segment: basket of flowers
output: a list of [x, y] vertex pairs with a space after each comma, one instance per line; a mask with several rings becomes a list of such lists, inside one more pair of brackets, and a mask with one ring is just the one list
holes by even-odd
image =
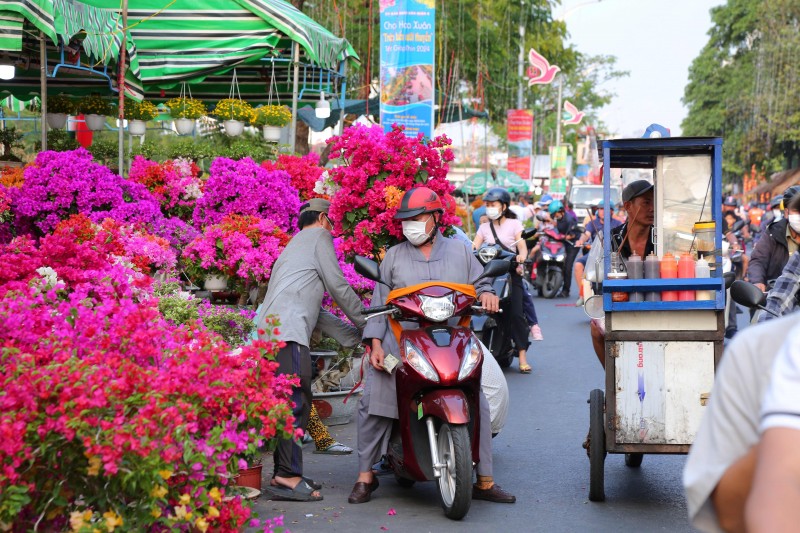
[[212, 113], [217, 119], [222, 121], [225, 128], [225, 132], [230, 136], [237, 136], [242, 133], [245, 122], [249, 122], [252, 118], [253, 110], [252, 106], [247, 102], [243, 100], [235, 98], [226, 98], [218, 102]]
[[125, 103], [124, 112], [124, 118], [128, 120], [128, 129], [130, 134], [139, 136], [144, 135], [146, 128], [146, 122], [153, 120], [158, 116], [159, 112], [157, 107], [151, 102], [144, 100], [142, 102], [130, 101]]
[[54, 129], [62, 129], [66, 124], [68, 115], [73, 114], [77, 106], [71, 97], [63, 94], [56, 94], [58, 95], [49, 96], [47, 100], [47, 108], [46, 119], [49, 126]]
[[109, 101], [97, 94], [92, 94], [81, 99], [78, 103], [78, 111], [84, 115], [84, 120], [88, 129], [95, 131], [99, 131], [105, 128], [106, 122], [106, 117], [113, 115], [113, 109]]
[[186, 135], [191, 134], [194, 129], [195, 120], [206, 115], [207, 111], [205, 104], [200, 100], [184, 96], [169, 99], [165, 104], [169, 109], [170, 115], [175, 121], [175, 126], [178, 133], [182, 135]]
[[265, 105], [255, 109], [252, 118], [252, 125], [263, 127], [264, 139], [271, 141], [278, 141], [280, 138], [281, 129], [289, 123], [292, 117], [291, 112], [287, 106], [279, 105]]

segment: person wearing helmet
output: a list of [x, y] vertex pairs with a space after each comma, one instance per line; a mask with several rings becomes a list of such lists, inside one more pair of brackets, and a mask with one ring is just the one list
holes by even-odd
[[[524, 302], [526, 295], [521, 273], [521, 265], [527, 257], [528, 253], [526, 242], [522, 237], [523, 226], [517, 216], [510, 208], [510, 195], [505, 189], [496, 187], [487, 191], [484, 196], [484, 202], [487, 207], [487, 215], [490, 220], [480, 226], [473, 241], [473, 249], [479, 249], [484, 242], [492, 244], [499, 243], [502, 248], [517, 255], [518, 268], [510, 273], [512, 282], [511, 303], [511, 322], [509, 330], [513, 341], [518, 351], [520, 373], [529, 374], [532, 370], [527, 360], [527, 350], [529, 346], [528, 335], [528, 327], [525, 316]], [[541, 331], [535, 323], [539, 332], [533, 331], [534, 336], [541, 336]]]
[[564, 236], [563, 243], [564, 241], [566, 256], [565, 261], [564, 284], [562, 290], [558, 296], [562, 298], [568, 298], [570, 294], [571, 285], [573, 273], [573, 266], [579, 250], [574, 244], [580, 236], [580, 231], [575, 216], [570, 214], [560, 200], [555, 200], [549, 204], [548, 211], [556, 226], [558, 233]]
[[800, 250], [800, 232], [796, 231], [789, 223], [787, 216], [800, 214], [800, 212], [788, 209], [791, 199], [800, 192], [800, 185], [794, 185], [784, 191], [780, 206], [782, 218], [774, 221], [768, 225], [752, 252], [746, 276], [749, 281], [765, 292], [769, 281], [777, 279], [785, 267], [790, 255]]
[[[273, 315], [281, 318], [278, 339], [286, 344], [275, 357], [279, 365], [278, 373], [300, 376], [300, 385], [292, 391], [293, 411], [297, 427], [306, 430], [311, 406], [311, 360], [309, 348], [312, 331], [318, 326], [325, 334], [332, 334], [334, 329], [347, 332], [344, 336], [332, 335], [344, 345], [356, 345], [360, 339], [359, 331], [347, 325], [320, 307], [326, 290], [357, 328], [365, 327], [365, 320], [361, 313], [361, 300], [345, 279], [337, 258], [331, 233], [333, 227], [328, 216], [330, 201], [315, 198], [301, 206], [298, 222], [299, 229], [274, 264], [268, 290], [255, 321], [257, 328], [266, 330], [266, 316]], [[265, 489], [273, 499], [296, 501], [315, 501], [322, 500], [318, 485], [304, 477], [302, 448], [291, 439], [279, 439], [274, 456], [274, 484]]]
[[[782, 272], [769, 292], [765, 305], [766, 311], [760, 314], [758, 321], [761, 322], [792, 313], [800, 309], [800, 251], [793, 253], [788, 260]], [[789, 213], [788, 222], [790, 227], [796, 234], [800, 232], [800, 209], [800, 194], [795, 194], [787, 206]]]
[[[449, 239], [440, 234], [439, 223], [443, 210], [443, 205], [437, 194], [427, 187], [416, 187], [405, 192], [394, 219], [402, 221], [402, 230], [406, 240], [390, 248], [380, 264], [381, 279], [394, 289], [408, 287], [425, 281], [438, 280], [455, 283], [471, 284], [484, 270], [469, 249], [455, 239]], [[347, 501], [353, 505], [368, 502], [379, 484], [372, 470], [373, 465], [379, 460], [389, 439], [394, 421], [398, 416], [395, 376], [384, 371], [384, 358], [387, 353], [400, 354], [400, 349], [385, 316], [378, 316], [368, 322], [363, 335], [363, 342], [371, 348], [363, 395], [359, 401], [357, 413], [358, 478]], [[514, 503], [515, 497], [502, 489], [492, 481], [491, 424], [480, 424], [478, 482], [473, 488], [473, 498], [505, 503]], [[485, 278], [475, 283], [476, 294], [482, 306], [491, 314], [499, 310], [499, 299], [494, 293], [489, 279]], [[376, 284], [372, 302], [372, 307], [384, 304], [389, 290], [384, 284]], [[492, 414], [482, 391], [479, 396], [481, 419], [489, 421]], [[414, 327], [414, 323], [405, 323], [404, 327]]]
[[[728, 234], [730, 229], [734, 223], [743, 220], [737, 211], [738, 205], [734, 197], [730, 196], [723, 201], [722, 212], [723, 217], [722, 226], [722, 230], [723, 234]], [[749, 227], [746, 225], [741, 228], [742, 237], [749, 240], [750, 236]]]

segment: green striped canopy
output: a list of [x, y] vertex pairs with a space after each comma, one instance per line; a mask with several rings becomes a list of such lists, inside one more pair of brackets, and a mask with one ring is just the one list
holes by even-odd
[[[301, 72], [307, 82], [309, 100], [317, 95], [320, 88], [331, 89], [325, 69], [334, 69], [347, 58], [357, 59], [355, 52], [347, 41], [334, 35], [284, 0], [137, 0], [129, 7], [127, 49], [130, 59], [126, 77], [126, 93], [138, 99], [164, 100], [179, 93], [185, 81], [194, 95], [210, 102], [227, 97], [231, 89], [232, 69], [236, 68], [242, 97], [255, 104], [269, 100], [269, 87], [274, 71], [277, 87], [273, 97], [285, 102], [292, 97], [288, 60], [293, 41], [301, 45], [301, 62], [311, 64]], [[83, 37], [82, 64], [115, 64], [119, 49], [122, 26], [118, 0], [0, 0], [0, 50], [23, 49], [23, 56], [38, 58], [38, 43], [30, 36], [24, 36], [19, 24], [19, 16], [49, 37], [48, 63], [50, 70], [58, 61], [58, 51], [55, 47], [59, 37], [66, 43], [75, 35]], [[109, 81], [76, 71], [59, 70], [57, 77], [48, 79], [49, 93], [64, 92], [77, 95], [93, 92], [109, 93]], [[38, 93], [38, 68], [28, 72], [18, 68], [18, 76], [0, 91], [22, 97]], [[273, 72], [271, 60], [278, 61]]]

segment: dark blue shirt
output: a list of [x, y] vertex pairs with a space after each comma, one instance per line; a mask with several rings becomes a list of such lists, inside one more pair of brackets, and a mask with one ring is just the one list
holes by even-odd
[[[602, 230], [603, 226], [603, 222], [598, 215], [586, 225], [585, 230], [590, 233], [590, 238], [588, 242], [592, 242], [596, 236], [597, 232]], [[621, 225], [622, 223], [612, 217], [611, 222], [611, 230]]]

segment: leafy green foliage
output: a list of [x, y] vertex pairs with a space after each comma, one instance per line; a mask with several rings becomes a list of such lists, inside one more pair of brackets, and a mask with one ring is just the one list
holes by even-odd
[[708, 42], [690, 68], [690, 81], [685, 90], [684, 101], [690, 111], [682, 125], [684, 135], [711, 135], [724, 137], [723, 170], [726, 181], [738, 180], [754, 166], [761, 171], [768, 173], [800, 164], [800, 76], [797, 69], [797, 60], [800, 56], [800, 35], [797, 31], [797, 22], [800, 18], [800, 4], [792, 0], [729, 0], [727, 4], [712, 9], [713, 25]]

